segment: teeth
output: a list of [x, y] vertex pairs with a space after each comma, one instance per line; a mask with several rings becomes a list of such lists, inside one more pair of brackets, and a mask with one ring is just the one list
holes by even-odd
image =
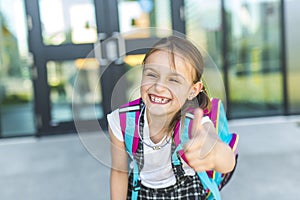
[[155, 97], [151, 96], [149, 97], [151, 97], [151, 101], [155, 101]]
[[169, 100], [166, 98], [162, 98], [151, 96], [150, 95], [151, 101], [152, 101], [156, 103], [162, 103], [162, 104], [167, 102]]

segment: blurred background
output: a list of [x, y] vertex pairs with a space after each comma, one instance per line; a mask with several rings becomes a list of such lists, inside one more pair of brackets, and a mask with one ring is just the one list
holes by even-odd
[[[37, 199], [108, 199], [108, 189], [108, 168], [99, 171], [99, 163], [88, 156], [75, 134], [64, 133], [77, 133], [74, 117], [85, 124], [86, 137], [94, 138], [93, 133], [99, 131], [92, 124], [95, 119], [106, 133], [106, 116], [115, 106], [133, 98], [140, 80], [140, 65], [144, 55], [149, 47], [160, 38], [172, 34], [172, 30], [185, 35], [205, 51], [205, 59], [212, 65], [205, 74], [206, 82], [213, 82], [216, 78], [221, 86], [211, 87], [210, 95], [223, 99], [230, 123], [230, 127], [250, 140], [242, 142], [241, 150], [252, 159], [254, 154], [261, 153], [266, 149], [273, 154], [278, 150], [274, 143], [283, 142], [286, 154], [291, 150], [299, 152], [297, 141], [300, 109], [300, 67], [297, 67], [300, 62], [299, 50], [300, 46], [300, 30], [297, 26], [300, 19], [300, 0], [122, 0], [0, 0], [0, 155], [0, 178], [0, 190], [4, 195], [2, 199], [33, 199], [38, 192], [45, 190]], [[74, 183], [77, 177], [86, 183], [75, 187], [77, 189], [98, 181], [103, 176], [107, 181], [101, 185], [94, 185], [84, 194], [75, 192], [69, 183]], [[54, 187], [55, 189], [69, 189], [63, 192], [76, 194], [77, 198], [60, 195], [52, 197], [46, 189]], [[54, 177], [53, 169], [59, 165], [64, 166], [58, 179], [43, 185], [50, 176]], [[249, 141], [254, 142], [257, 137], [264, 137], [260, 151], [252, 151]], [[233, 184], [233, 190], [243, 183], [237, 174], [237, 184]], [[105, 190], [95, 198], [92, 191], [100, 192], [99, 187]], [[275, 164], [267, 163], [268, 169], [282, 162], [278, 160]], [[96, 173], [96, 178], [91, 174], [82, 174], [82, 170]], [[246, 157], [240, 159], [244, 161], [244, 170], [248, 169]], [[299, 166], [294, 160], [300, 156], [293, 154], [294, 167]], [[118, 94], [114, 94], [115, 87], [120, 87]], [[76, 160], [82, 155], [87, 161]], [[42, 176], [35, 173], [39, 170], [43, 171]], [[275, 128], [284, 124], [285, 129]], [[277, 140], [268, 144], [270, 138]], [[251, 198], [254, 199], [277, 199], [273, 198]], [[290, 137], [296, 137], [292, 140], [284, 141]], [[103, 148], [99, 151], [110, 151]], [[276, 186], [272, 191], [278, 191]], [[214, 72], [218, 72], [218, 79]], [[234, 199], [232, 194], [229, 199]]]

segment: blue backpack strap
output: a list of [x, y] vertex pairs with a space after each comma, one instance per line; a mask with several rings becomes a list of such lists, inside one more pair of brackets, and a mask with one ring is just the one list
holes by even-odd
[[238, 145], [239, 136], [235, 133], [233, 133], [229, 132], [228, 124], [227, 122], [226, 113], [223, 105], [221, 101], [219, 99], [219, 106], [218, 119], [217, 124], [218, 124], [217, 128], [219, 136], [223, 142], [224, 142], [229, 145], [235, 154], [237, 154], [237, 143]]
[[123, 105], [119, 108], [120, 125], [123, 136], [125, 143], [126, 149], [130, 156], [134, 156], [137, 150], [139, 141], [138, 130], [139, 126], [138, 121], [139, 116], [141, 107], [140, 108], [141, 99], [138, 99]]
[[[212, 99], [211, 100], [212, 106], [210, 112], [206, 113], [206, 115], [210, 118], [214, 125], [216, 129], [217, 134], [221, 141], [227, 144], [232, 149], [235, 154], [236, 155], [237, 155], [237, 151], [238, 135], [229, 131], [227, 118], [226, 117], [226, 113], [223, 105], [221, 100], [219, 99], [214, 98]], [[211, 180], [216, 184], [219, 189], [220, 191], [224, 185], [229, 181], [234, 171], [224, 174], [213, 170], [205, 172]], [[209, 191], [207, 199], [213, 199], [213, 195], [210, 193], [213, 191]]]
[[210, 193], [206, 198], [206, 199], [211, 200], [221, 200], [221, 197], [219, 189], [216, 183], [212, 180], [211, 180], [206, 172], [197, 172], [198, 177], [199, 177], [203, 184], [206, 189], [209, 189]]
[[133, 200], [137, 200], [138, 196], [138, 192], [140, 189], [140, 185], [141, 185], [139, 177], [139, 168], [137, 163], [136, 160], [133, 160], [133, 181], [132, 185], [133, 185], [131, 196], [131, 199]]
[[[173, 135], [176, 148], [172, 156], [175, 161], [175, 156], [178, 160], [178, 155], [187, 163], [188, 163], [187, 159], [185, 157], [184, 152], [182, 148], [182, 145], [189, 141], [190, 137], [189, 133], [191, 129], [192, 125], [192, 121], [190, 117], [185, 117], [183, 124], [179, 119], [175, 127], [174, 136]], [[181, 164], [179, 160], [175, 162]], [[175, 154], [176, 152], [176, 156]]]
[[[215, 98], [211, 100], [212, 104], [212, 107], [208, 115], [213, 122], [215, 126], [218, 135], [222, 142], [226, 143], [232, 150], [236, 156], [237, 158], [237, 147], [238, 139], [239, 139], [238, 135], [229, 131], [227, 118], [226, 117], [226, 113], [223, 105], [221, 100], [219, 99], [215, 99]], [[226, 185], [232, 175], [234, 171], [233, 169], [233, 171], [225, 174], [215, 171], [207, 171], [208, 176], [213, 180], [215, 181], [220, 190], [225, 185]]]
[[215, 127], [219, 137], [221, 140], [222, 141], [230, 146], [235, 153], [236, 155], [237, 153], [237, 147], [238, 139], [238, 135], [229, 131], [227, 118], [226, 117], [226, 113], [223, 105], [221, 100], [219, 99], [214, 98], [210, 101], [212, 102], [212, 107], [210, 111], [211, 112], [206, 113], [206, 116], [208, 116], [214, 124]]
[[137, 99], [122, 106], [119, 109], [120, 125], [124, 140], [127, 153], [128, 153], [132, 160], [133, 164], [133, 172], [132, 170], [133, 176], [133, 180], [132, 186], [133, 184], [132, 196], [131, 200], [136, 200], [138, 196], [138, 191], [140, 190], [139, 169], [137, 162], [134, 158], [135, 155], [138, 147], [139, 141], [138, 129], [139, 127], [138, 121], [140, 113], [140, 107], [141, 99]]
[[174, 173], [179, 176], [179, 177], [184, 176], [184, 170], [183, 170], [181, 161], [179, 157], [181, 157], [186, 161], [184, 153], [182, 144], [186, 143], [189, 139], [189, 138], [188, 134], [181, 134], [182, 130], [185, 130], [185, 132], [188, 128], [188, 126], [185, 126], [189, 123], [183, 123], [184, 125], [184, 127], [181, 126], [182, 123], [178, 120], [175, 126], [174, 132], [173, 135], [173, 139], [176, 147], [172, 155], [171, 160], [172, 158], [172, 163], [174, 167], [173, 169], [175, 170]]

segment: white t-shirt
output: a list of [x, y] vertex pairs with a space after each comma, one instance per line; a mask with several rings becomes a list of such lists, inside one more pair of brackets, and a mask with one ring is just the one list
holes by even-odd
[[[168, 187], [175, 184], [176, 180], [175, 176], [173, 172], [171, 161], [171, 142], [165, 145], [165, 146], [158, 150], [154, 150], [150, 147], [144, 144], [143, 143], [144, 157], [144, 165], [140, 173], [141, 183], [145, 186], [151, 188], [163, 188]], [[107, 115], [108, 123], [114, 135], [118, 140], [123, 141], [124, 140], [120, 126], [119, 109], [118, 109]], [[145, 112], [144, 117], [144, 122], [145, 122], [143, 131], [144, 139], [143, 141], [151, 146], [160, 146], [166, 143], [169, 139], [163, 138], [159, 143], [153, 143], [149, 136], [149, 130], [147, 116]], [[194, 175], [195, 171], [190, 167], [182, 159], [183, 168], [185, 172], [185, 175]], [[201, 123], [209, 122], [212, 123], [208, 117], [203, 117]]]

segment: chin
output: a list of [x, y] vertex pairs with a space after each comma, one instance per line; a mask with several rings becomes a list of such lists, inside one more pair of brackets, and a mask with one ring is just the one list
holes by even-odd
[[168, 112], [168, 110], [167, 109], [160, 106], [155, 105], [152, 105], [148, 106], [148, 112], [153, 115], [157, 115], [162, 116], [167, 114]]
[[155, 104], [151, 104], [150, 102], [150, 105], [147, 105], [147, 112], [153, 116], [155, 116], [160, 117], [173, 115], [177, 113], [178, 109], [174, 109], [173, 105], [164, 104], [166, 105]]

